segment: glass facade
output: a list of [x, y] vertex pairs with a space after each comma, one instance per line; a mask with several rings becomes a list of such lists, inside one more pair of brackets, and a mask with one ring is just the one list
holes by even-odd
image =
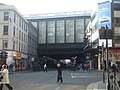
[[55, 23], [57, 23], [56, 30], [56, 43], [64, 43], [64, 37], [65, 39], [64, 34], [64, 20], [60, 20]]
[[[39, 30], [38, 28], [39, 32], [39, 44], [52, 43], [83, 43], [84, 41], [84, 31], [86, 27], [87, 26], [90, 19], [81, 18], [81, 17], [79, 18], [68, 18], [56, 19], [52, 19], [48, 20], [50, 19], [41, 20], [37, 21], [40, 23], [38, 24]], [[35, 22], [32, 22], [36, 28], [37, 26], [37, 22], [33, 21]]]
[[37, 42], [43, 44], [46, 43], [46, 22], [39, 22], [39, 37], [38, 35], [39, 39], [39, 42]]
[[36, 29], [37, 27], [37, 22], [32, 22], [33, 25]]

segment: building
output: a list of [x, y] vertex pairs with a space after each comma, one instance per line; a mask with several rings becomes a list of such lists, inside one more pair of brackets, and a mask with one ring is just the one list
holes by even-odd
[[86, 56], [87, 62], [88, 60], [91, 64], [91, 67], [96, 68], [98, 68], [98, 58], [95, 56], [98, 55], [97, 45], [98, 47], [99, 45], [98, 41], [99, 43], [99, 32], [97, 28], [98, 28], [98, 12], [93, 12], [95, 13], [91, 14], [91, 18], [89, 23], [87, 27], [85, 32], [86, 40], [87, 44], [85, 50], [84, 48], [84, 53]]
[[[102, 66], [102, 64], [109, 63], [110, 66], [110, 63], [115, 63], [119, 65], [120, 63], [120, 33], [119, 31], [120, 27], [119, 23], [120, 23], [119, 21], [120, 17], [120, 2], [119, 0], [115, 0], [109, 1], [109, 0], [105, 2], [98, 3], [98, 12], [94, 14], [91, 18], [91, 21], [90, 21], [86, 31], [87, 33], [86, 32], [87, 39], [90, 43], [91, 48], [86, 49], [86, 53], [87, 53], [91, 54], [94, 49], [95, 51], [94, 55], [90, 55], [91, 59], [95, 59], [94, 58], [98, 61], [96, 66], [98, 66], [95, 68], [98, 68], [100, 70]], [[103, 45], [104, 48], [108, 48], [108, 55], [106, 56], [105, 52], [102, 57], [101, 54], [101, 53], [98, 47], [101, 47]], [[97, 56], [97, 58], [94, 57]]]
[[[36, 30], [37, 31], [33, 26], [34, 25], [31, 25], [15, 7], [11, 5], [8, 5], [0, 4], [0, 51], [6, 51], [8, 54], [8, 58], [7, 56], [6, 62], [8, 65], [12, 64], [16, 67], [17, 71], [19, 69], [23, 69], [23, 67], [26, 68], [29, 63], [28, 55], [33, 56], [31, 57], [37, 58], [37, 34]], [[3, 59], [0, 59], [2, 64]], [[33, 46], [30, 45], [35, 45]], [[32, 50], [33, 52], [30, 51]]]
[[28, 22], [28, 66], [29, 64], [31, 68], [32, 67], [32, 63], [34, 63], [37, 59], [37, 52], [38, 38], [38, 31], [33, 25], [31, 22]]
[[55, 13], [42, 15], [36, 14], [38, 15], [30, 15], [24, 16], [39, 30], [38, 41], [38, 56], [39, 58], [46, 57], [48, 59], [54, 60], [54, 59], [58, 60], [63, 59], [69, 59], [74, 56], [82, 57], [81, 56], [81, 52], [82, 52], [85, 45], [84, 38], [85, 31], [88, 23], [90, 19], [91, 12], [87, 11], [82, 11], [80, 12], [73, 12]]

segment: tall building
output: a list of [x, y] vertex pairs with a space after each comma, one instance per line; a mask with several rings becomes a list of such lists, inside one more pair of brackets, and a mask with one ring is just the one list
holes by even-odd
[[[8, 65], [13, 64], [14, 66], [17, 67], [18, 70], [18, 67], [19, 67], [19, 69], [25, 67], [26, 69], [27, 66], [29, 61], [28, 61], [28, 55], [30, 55], [32, 57], [32, 55], [34, 55], [34, 57], [33, 58], [36, 58], [37, 57], [37, 48], [36, 47], [37, 47], [37, 32], [36, 32], [36, 29], [30, 23], [28, 23], [28, 21], [23, 17], [23, 15], [21, 15], [21, 13], [14, 6], [11, 5], [4, 5], [4, 4], [0, 4], [0, 51], [6, 51], [8, 53], [8, 57], [7, 57], [6, 62]], [[4, 59], [0, 58], [1, 64], [4, 61]], [[33, 50], [33, 53], [32, 54], [30, 50]], [[29, 47], [29, 49], [31, 49], [28, 51], [28, 47]], [[28, 38], [29, 38], [29, 41], [28, 41]], [[29, 43], [29, 46], [28, 46], [28, 43]], [[33, 47], [31, 45], [34, 45]], [[30, 54], [27, 53], [29, 52]], [[33, 36], [32, 38], [31, 36]], [[30, 33], [29, 30], [30, 30]], [[33, 27], [31, 28], [31, 27]], [[29, 35], [29, 37], [28, 36]], [[29, 42], [29, 41], [31, 41]], [[35, 31], [34, 30], [35, 30]], [[29, 32], [29, 33], [28, 33]], [[35, 32], [35, 33], [34, 33]], [[31, 37], [31, 38], [30, 37]]]
[[84, 40], [84, 38], [85, 30], [90, 19], [91, 12], [88, 12], [82, 11], [80, 12], [74, 12], [60, 13], [41, 15], [34, 15], [24, 16], [39, 30], [38, 41], [38, 57], [42, 57], [45, 56], [50, 58], [59, 60], [60, 59], [70, 58], [74, 56], [80, 56], [81, 53], [85, 45]]

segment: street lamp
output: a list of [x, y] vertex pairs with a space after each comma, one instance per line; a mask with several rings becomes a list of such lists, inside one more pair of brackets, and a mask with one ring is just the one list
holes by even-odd
[[108, 54], [108, 28], [106, 24], [106, 34], [105, 32], [106, 36], [106, 65], [107, 73], [108, 79], [107, 77], [108, 85], [107, 90], [110, 90], [110, 86], [109, 75], [109, 67]]

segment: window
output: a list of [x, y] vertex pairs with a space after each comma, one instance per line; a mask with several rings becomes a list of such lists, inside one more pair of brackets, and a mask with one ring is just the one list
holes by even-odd
[[19, 43], [19, 51], [20, 53], [20, 48], [21, 48]]
[[77, 19], [76, 22], [76, 40], [77, 44], [79, 42], [84, 42], [84, 19]]
[[4, 35], [8, 35], [8, 26], [4, 26], [3, 29], [4, 27], [3, 34]]
[[19, 41], [21, 38], [21, 31], [19, 31]]
[[48, 21], [48, 25], [47, 30], [48, 28], [47, 35], [47, 43], [55, 43], [55, 21]]
[[120, 18], [116, 17], [118, 18], [115, 18], [114, 20], [116, 24], [120, 23]]
[[19, 19], [19, 27], [21, 27], [21, 19]]
[[118, 39], [119, 41], [120, 37], [120, 27], [114, 27], [114, 35], [115, 39]]
[[15, 50], [15, 41], [13, 41], [13, 50]]
[[69, 43], [74, 43], [74, 20], [66, 20], [66, 42]]
[[64, 43], [64, 37], [65, 39], [64, 34], [64, 20], [58, 20], [57, 22], [56, 35], [56, 43]]
[[[39, 22], [39, 43], [43, 43], [41, 44], [46, 43], [46, 22]], [[25, 38], [27, 39], [27, 37]], [[28, 40], [26, 40], [26, 41], [27, 41]]]
[[23, 40], [23, 31], [22, 33], [22, 42]]
[[14, 26], [13, 36], [15, 36], [15, 28]]
[[16, 14], [14, 14], [14, 22], [16, 22]]
[[4, 21], [8, 21], [9, 17], [9, 12], [4, 12]]
[[3, 49], [7, 49], [8, 47], [8, 40], [3, 40]]

